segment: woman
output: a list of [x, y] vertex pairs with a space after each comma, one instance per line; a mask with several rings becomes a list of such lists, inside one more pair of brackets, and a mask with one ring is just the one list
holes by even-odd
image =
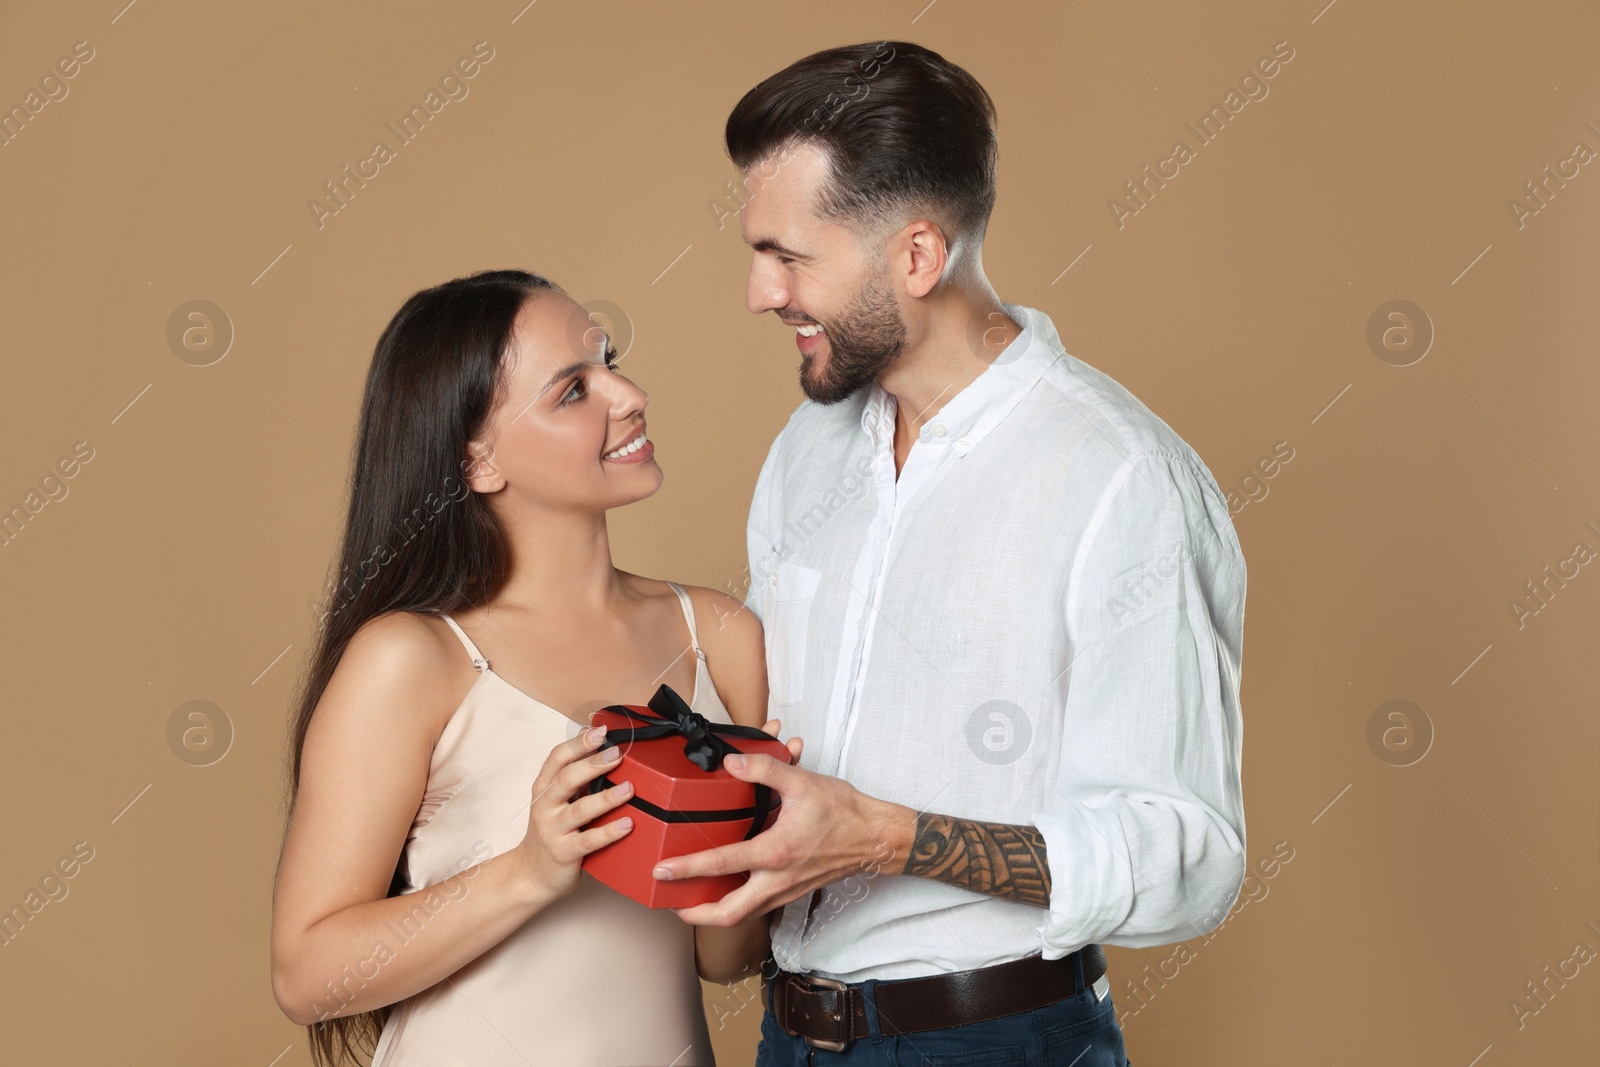
[[275, 889], [272, 942], [274, 996], [288, 1017], [310, 1028], [314, 1061], [333, 1064], [373, 1049], [373, 1067], [452, 1064], [712, 1064], [698, 977], [726, 982], [756, 974], [769, 946], [764, 915], [731, 929], [687, 926], [671, 909], [649, 910], [582, 874], [582, 857], [628, 833], [625, 819], [586, 831], [580, 827], [629, 798], [627, 782], [589, 796], [587, 785], [613, 762], [584, 727], [591, 712], [610, 703], [642, 703], [665, 682], [708, 719], [760, 725], [768, 701], [761, 624], [731, 596], [625, 573], [611, 565], [606, 511], [652, 495], [664, 479], [645, 431], [646, 394], [616, 370], [611, 342], [557, 285], [533, 273], [493, 270], [412, 295], [379, 338], [365, 387], [340, 573], [309, 669], [292, 736], [294, 799]]

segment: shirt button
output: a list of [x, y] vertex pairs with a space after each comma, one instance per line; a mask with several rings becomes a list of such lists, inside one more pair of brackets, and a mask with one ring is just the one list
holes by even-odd
[[942, 437], [946, 435], [947, 431], [946, 427], [942, 424], [937, 424], [932, 427], [932, 432], [934, 436]]
[[971, 445], [969, 439], [964, 436], [955, 441], [955, 447], [959, 454], [964, 454], [970, 449]]

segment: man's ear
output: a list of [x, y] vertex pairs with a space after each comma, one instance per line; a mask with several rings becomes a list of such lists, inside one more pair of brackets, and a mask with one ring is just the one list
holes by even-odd
[[484, 493], [496, 492], [505, 486], [506, 480], [503, 474], [499, 472], [494, 463], [494, 450], [491, 444], [481, 439], [469, 441], [467, 448], [468, 456], [465, 471], [466, 482], [473, 491]]
[[924, 217], [909, 223], [901, 233], [911, 258], [905, 282], [908, 295], [920, 299], [933, 289], [943, 278], [949, 258], [949, 245], [944, 232], [938, 224]]

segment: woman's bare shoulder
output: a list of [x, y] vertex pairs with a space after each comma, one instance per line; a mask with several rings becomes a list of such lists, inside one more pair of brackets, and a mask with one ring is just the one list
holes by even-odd
[[406, 611], [392, 611], [371, 618], [360, 626], [350, 640], [344, 657], [407, 675], [409, 680], [418, 681], [427, 675], [440, 673], [440, 668], [450, 667], [452, 659], [465, 656], [465, 651], [441, 617]]
[[461, 697], [464, 682], [470, 685], [471, 659], [442, 618], [417, 612], [393, 611], [365, 621], [351, 637], [324, 694], [324, 702], [338, 709], [338, 714], [374, 718], [393, 726], [410, 722], [437, 736]]
[[695, 613], [699, 643], [706, 656], [706, 664], [717, 690], [734, 721], [758, 726], [765, 722], [768, 696], [763, 628], [755, 613], [737, 598], [717, 589], [684, 584]]
[[753, 642], [759, 646], [763, 633], [759, 619], [741, 600], [725, 592], [708, 587], [682, 584], [689, 595], [696, 614], [697, 626], [703, 638], [721, 636], [735, 645], [747, 646]]
[[[716, 589], [687, 583], [677, 583], [688, 594], [694, 614], [701, 646], [710, 658], [714, 646], [728, 655], [748, 654], [752, 648], [760, 649], [764, 640], [760, 620], [738, 598]], [[641, 595], [655, 596], [668, 601], [677, 597], [666, 580], [628, 574], [627, 578]]]

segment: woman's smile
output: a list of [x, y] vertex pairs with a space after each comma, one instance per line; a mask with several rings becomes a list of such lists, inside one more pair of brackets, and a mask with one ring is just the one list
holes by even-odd
[[654, 445], [647, 437], [642, 427], [637, 434], [624, 445], [616, 450], [603, 455], [602, 459], [608, 462], [623, 464], [633, 464], [645, 462], [653, 456]]

